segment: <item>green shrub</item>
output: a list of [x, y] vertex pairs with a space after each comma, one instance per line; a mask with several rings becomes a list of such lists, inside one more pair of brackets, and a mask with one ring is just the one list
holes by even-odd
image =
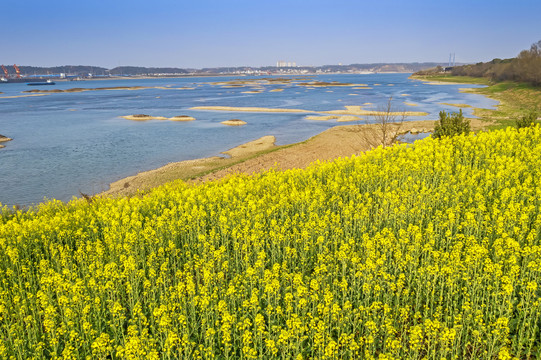
[[518, 119], [516, 121], [516, 126], [517, 128], [521, 128], [533, 126], [537, 123], [538, 113], [535, 111], [530, 111], [528, 114], [524, 115]]
[[452, 136], [460, 134], [468, 134], [470, 131], [470, 121], [464, 118], [464, 117], [461, 109], [458, 113], [451, 113], [449, 114], [444, 111], [440, 111], [439, 116], [439, 121], [436, 125], [433, 135], [434, 138], [440, 138], [444, 136]]

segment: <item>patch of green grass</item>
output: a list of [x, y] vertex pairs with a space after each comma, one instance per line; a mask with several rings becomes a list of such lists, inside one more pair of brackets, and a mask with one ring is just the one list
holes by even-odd
[[453, 82], [464, 83], [478, 84], [485, 85], [490, 85], [493, 83], [489, 79], [483, 78], [472, 77], [464, 76], [460, 76], [444, 75], [440, 74], [438, 75], [413, 75], [409, 78], [413, 79], [429, 81]]
[[484, 88], [474, 89], [468, 90], [471, 92], [484, 95], [499, 101], [500, 103], [495, 110], [485, 109], [475, 109], [474, 114], [479, 117], [484, 119], [493, 120], [496, 128], [510, 126], [514, 126], [517, 119], [527, 114], [533, 110], [537, 111], [541, 110], [541, 88], [531, 86], [527, 84], [508, 82], [503, 82]]

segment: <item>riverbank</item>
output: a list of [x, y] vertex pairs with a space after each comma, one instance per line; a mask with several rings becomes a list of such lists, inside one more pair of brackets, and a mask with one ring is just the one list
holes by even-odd
[[[288, 145], [276, 146], [274, 136], [266, 136], [223, 152], [227, 157], [216, 156], [212, 157], [171, 163], [157, 169], [143, 172], [117, 181], [111, 184], [110, 189], [97, 196], [130, 196], [177, 179], [195, 183], [199, 183], [223, 178], [232, 174], [253, 174], [268, 170], [272, 168], [279, 170], [302, 169], [317, 161], [328, 161], [361, 153], [381, 144], [381, 133], [377, 125], [364, 125], [349, 125], [333, 127], [305, 141]], [[406, 121], [399, 124], [393, 124], [390, 128], [391, 135], [398, 133], [421, 133], [433, 131], [436, 120], [423, 120], [421, 121]], [[486, 129], [492, 123], [477, 119], [471, 119], [472, 130], [477, 131]]]
[[473, 114], [479, 118], [493, 123], [489, 129], [503, 128], [509, 126], [514, 126], [517, 119], [531, 111], [536, 111], [541, 114], [541, 88], [526, 84], [508, 81], [506, 82], [492, 82], [485, 78], [479, 78], [462, 76], [440, 75], [433, 75], [417, 76], [413, 75], [409, 78], [426, 82], [429, 84], [473, 84], [486, 85], [486, 87], [478, 88], [469, 88], [461, 89], [461, 92], [473, 93], [485, 96], [500, 101], [496, 109], [488, 109], [474, 108]]

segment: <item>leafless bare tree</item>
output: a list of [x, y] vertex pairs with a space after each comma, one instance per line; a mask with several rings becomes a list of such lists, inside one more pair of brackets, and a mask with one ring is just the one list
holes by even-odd
[[365, 125], [360, 126], [360, 132], [364, 141], [367, 143], [370, 148], [381, 146], [386, 147], [395, 142], [398, 138], [406, 115], [404, 111], [395, 111], [392, 102], [392, 96], [388, 99], [387, 103], [379, 107], [372, 117], [373, 121], [366, 120]]

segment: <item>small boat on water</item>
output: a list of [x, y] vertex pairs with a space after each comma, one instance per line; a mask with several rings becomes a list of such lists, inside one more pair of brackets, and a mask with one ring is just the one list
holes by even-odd
[[50, 85], [56, 85], [54, 84], [56, 83], [49, 79], [45, 82], [35, 82], [27, 83], [28, 86], [33, 86]]

